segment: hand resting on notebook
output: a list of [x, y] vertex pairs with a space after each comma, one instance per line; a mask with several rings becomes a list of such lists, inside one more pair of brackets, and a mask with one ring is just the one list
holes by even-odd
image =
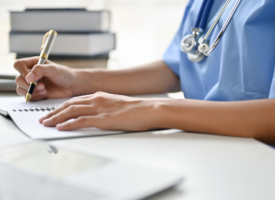
[[[73, 98], [66, 102], [39, 120], [45, 126], [56, 126], [58, 130], [72, 130], [87, 127], [94, 127], [105, 130], [121, 130], [136, 131], [147, 130], [158, 126], [157, 122], [159, 113], [155, 111], [157, 106], [155, 103], [155, 99], [134, 98], [126, 96], [109, 94], [104, 92], [98, 92], [94, 94]], [[160, 103], [161, 99], [159, 99]], [[69, 120], [74, 119], [76, 120]]]

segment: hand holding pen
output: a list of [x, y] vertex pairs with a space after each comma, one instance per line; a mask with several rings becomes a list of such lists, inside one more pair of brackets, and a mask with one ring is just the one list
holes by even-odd
[[[42, 43], [40, 57], [37, 64], [45, 64], [46, 60], [47, 60], [51, 49], [55, 39], [57, 35], [57, 32], [53, 30], [49, 30], [45, 35]], [[33, 81], [35, 82], [31, 82], [26, 96], [26, 102], [28, 102], [29, 101], [36, 86], [38, 81]]]

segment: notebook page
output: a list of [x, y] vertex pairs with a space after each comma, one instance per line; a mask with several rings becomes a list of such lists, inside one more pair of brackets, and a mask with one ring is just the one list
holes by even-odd
[[56, 106], [60, 105], [64, 102], [70, 99], [71, 98], [55, 99], [49, 99], [37, 101], [31, 101], [26, 103], [26, 101], [24, 97], [13, 97], [9, 98], [1, 98], [0, 101], [0, 110], [9, 111], [7, 110], [20, 109], [36, 107], [43, 107]]
[[41, 124], [39, 123], [38, 119], [47, 114], [50, 111], [43, 111], [39, 110], [41, 111], [21, 111], [23, 112], [15, 111], [9, 111], [9, 114], [15, 123], [25, 134], [34, 139], [56, 139], [65, 138], [76, 137], [93, 136], [106, 135], [111, 134], [122, 133], [122, 131], [106, 131], [95, 128], [85, 128], [72, 131], [59, 131], [54, 127], [45, 127]]
[[[21, 109], [35, 107], [39, 107], [56, 106], [60, 105], [64, 102], [70, 99], [71, 98], [55, 99], [49, 99], [37, 101], [31, 101], [27, 103], [26, 104], [25, 97], [9, 97], [7, 98], [0, 98], [0, 110], [6, 111], [14, 109]], [[162, 98], [167, 98], [167, 95], [165, 94], [154, 94], [150, 95], [135, 95], [131, 97], [146, 98], [157, 98], [155, 97]]]

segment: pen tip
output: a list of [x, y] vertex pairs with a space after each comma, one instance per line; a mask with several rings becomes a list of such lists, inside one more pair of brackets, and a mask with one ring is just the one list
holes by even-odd
[[32, 95], [28, 93], [26, 96], [26, 102], [28, 102], [30, 100], [31, 96]]

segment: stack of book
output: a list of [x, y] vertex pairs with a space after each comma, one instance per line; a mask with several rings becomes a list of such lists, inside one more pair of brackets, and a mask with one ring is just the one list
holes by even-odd
[[17, 88], [15, 81], [15, 79], [16, 75], [12, 73], [2, 72], [0, 70], [0, 93], [2, 92], [6, 93], [4, 92], [15, 92], [16, 90], [16, 86]]
[[40, 49], [43, 39], [45, 33], [51, 29], [58, 32], [55, 42], [50, 53], [49, 60], [64, 65], [75, 68], [94, 68], [92, 67], [106, 68], [109, 56], [109, 52], [115, 48], [116, 44], [116, 38], [114, 33], [110, 32], [110, 13], [108, 10], [94, 11], [89, 11], [85, 9], [73, 9], [65, 8], [63, 9], [27, 9], [22, 12], [10, 12], [11, 28], [10, 35], [10, 51], [15, 52], [17, 58], [36, 56], [40, 55]]

